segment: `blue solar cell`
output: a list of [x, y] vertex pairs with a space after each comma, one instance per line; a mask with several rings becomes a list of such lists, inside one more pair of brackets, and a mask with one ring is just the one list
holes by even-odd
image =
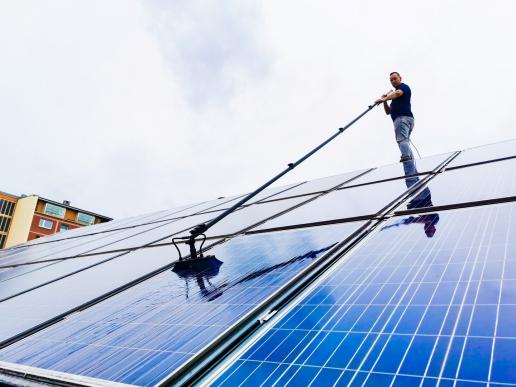
[[[239, 366], [252, 360], [256, 367], [266, 362], [284, 370], [274, 381], [282, 386], [303, 369], [319, 369], [319, 374], [327, 371], [332, 380], [344, 380], [348, 383], [366, 385], [385, 382], [400, 385], [419, 383], [427, 385], [506, 383], [516, 384], [515, 360], [516, 334], [512, 321], [516, 318], [515, 299], [516, 287], [512, 279], [504, 279], [506, 270], [516, 255], [516, 246], [509, 232], [516, 222], [516, 203], [440, 212], [435, 232], [430, 235], [424, 231], [425, 225], [414, 223], [401, 224], [396, 217], [388, 222], [309, 290], [292, 306], [273, 320], [265, 331], [217, 377], [214, 383], [241, 384]], [[491, 249], [493, 237], [501, 234], [504, 238], [498, 238], [501, 249]], [[304, 381], [308, 384], [315, 381], [315, 377]]]
[[514, 384], [516, 379], [516, 362], [514, 337], [510, 338], [497, 338], [495, 341], [492, 364], [493, 364], [490, 380], [502, 383], [509, 383]]
[[[340, 225], [236, 238], [214, 248], [212, 253], [224, 262], [219, 272], [182, 278], [169, 271], [160, 274], [69, 318], [0, 351], [0, 360], [66, 372], [137, 384], [153, 384], [193, 355], [238, 320], [326, 251], [359, 227], [363, 223], [349, 223]], [[163, 359], [164, 353], [174, 355], [173, 361]], [[307, 378], [303, 372], [295, 378]]]

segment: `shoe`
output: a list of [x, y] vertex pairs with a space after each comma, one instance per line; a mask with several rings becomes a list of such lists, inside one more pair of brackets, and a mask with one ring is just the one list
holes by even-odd
[[400, 158], [400, 162], [404, 162], [412, 160], [412, 157], [410, 156], [403, 156]]

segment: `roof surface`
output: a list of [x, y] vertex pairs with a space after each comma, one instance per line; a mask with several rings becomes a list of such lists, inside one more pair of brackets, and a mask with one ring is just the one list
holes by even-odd
[[[63, 232], [0, 252], [0, 381], [21, 383], [58, 381], [63, 384], [106, 385], [114, 382], [139, 385], [204, 383], [218, 385], [334, 385], [434, 385], [439, 384], [516, 385], [516, 245], [513, 238], [516, 220], [516, 139], [452, 153], [350, 173], [267, 190], [206, 232], [205, 254], [212, 254], [222, 263], [203, 271], [177, 273], [170, 270], [178, 254], [171, 237], [187, 235], [191, 227], [214, 218], [239, 198], [225, 198]], [[179, 245], [182, 256], [187, 256], [187, 247]]]

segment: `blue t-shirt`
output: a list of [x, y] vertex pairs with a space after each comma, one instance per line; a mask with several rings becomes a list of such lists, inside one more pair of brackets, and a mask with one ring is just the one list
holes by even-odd
[[391, 117], [393, 121], [398, 117], [402, 116], [406, 116], [413, 117], [411, 110], [411, 104], [410, 100], [411, 96], [411, 91], [408, 85], [402, 83], [396, 87], [396, 91], [399, 89], [403, 91], [403, 95], [393, 100], [392, 101], [390, 106], [391, 112]]

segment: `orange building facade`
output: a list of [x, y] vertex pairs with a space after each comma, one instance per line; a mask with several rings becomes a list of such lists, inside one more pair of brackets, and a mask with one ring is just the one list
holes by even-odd
[[19, 197], [1, 192], [0, 193], [0, 248], [6, 248], [35, 239], [45, 236], [77, 228], [105, 222], [112, 220], [111, 218], [78, 208], [71, 206], [69, 201], [65, 201], [61, 203], [35, 195]]
[[6, 243], [8, 234], [12, 221], [15, 208], [18, 198], [17, 196], [12, 195], [0, 191], [0, 249], [3, 248]]

